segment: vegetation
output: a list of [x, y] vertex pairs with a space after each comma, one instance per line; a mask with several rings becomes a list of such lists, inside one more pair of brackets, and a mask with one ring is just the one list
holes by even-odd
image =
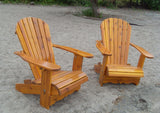
[[143, 3], [142, 4], [144, 8], [149, 9], [156, 10], [160, 10], [160, 0], [143, 0]]
[[88, 6], [86, 7], [90, 6], [94, 6], [95, 7], [94, 5], [96, 4], [96, 7], [100, 6], [108, 7], [112, 8], [117, 7], [139, 7], [149, 9], [156, 10], [160, 10], [160, 0], [0, 0], [1, 1], [4, 3], [24, 3], [28, 4], [29, 3], [34, 2], [34, 4], [51, 5], [51, 4], [66, 5], [75, 5]]
[[35, 4], [50, 5], [54, 4], [63, 5], [72, 5], [85, 6], [90, 7], [87, 9], [82, 11], [81, 15], [89, 16], [94, 17], [99, 17], [99, 18], [103, 16], [98, 12], [98, 8], [99, 6], [112, 8], [117, 7], [130, 7], [143, 8], [155, 10], [160, 10], [160, 0], [0, 0], [1, 1], [4, 3], [18, 3]]

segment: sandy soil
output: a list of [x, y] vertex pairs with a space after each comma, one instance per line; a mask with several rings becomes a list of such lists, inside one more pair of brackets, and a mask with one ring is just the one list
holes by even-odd
[[[95, 41], [101, 39], [100, 30], [99, 25], [100, 27], [101, 20], [93, 20], [75, 16], [74, 17], [71, 13], [79, 10], [79, 8], [71, 7], [49, 6], [41, 6], [19, 5], [2, 5], [1, 3], [0, 8], [0, 81], [0, 113], [160, 113], [160, 44], [160, 12], [149, 11], [145, 10], [117, 9], [101, 9], [102, 13], [108, 14], [112, 17], [119, 17], [124, 19], [131, 23], [142, 25], [142, 26], [132, 26], [131, 42], [143, 47], [154, 55], [156, 57], [151, 60], [146, 59], [144, 67], [144, 73], [145, 75], [138, 86], [132, 85], [124, 85], [106, 84], [101, 88], [98, 82], [98, 75], [93, 70], [94, 64], [102, 60], [102, 56], [95, 46]], [[12, 52], [22, 50], [17, 36], [14, 34], [17, 21], [24, 17], [28, 17], [29, 16], [38, 17], [49, 23], [53, 43], [72, 47], [92, 53], [95, 57], [92, 59], [84, 59], [83, 71], [87, 73], [89, 77], [89, 81], [82, 85], [81, 90], [67, 97], [53, 105], [47, 110], [41, 107], [39, 103], [39, 96], [23, 94], [15, 90], [15, 83], [22, 83], [24, 79], [33, 79], [32, 73], [27, 63], [23, 61]], [[71, 70], [73, 56], [72, 54], [58, 49], [54, 49], [57, 64], [61, 65], [63, 70]], [[134, 49], [131, 46], [128, 62], [135, 66], [137, 65], [138, 59], [140, 54]]]

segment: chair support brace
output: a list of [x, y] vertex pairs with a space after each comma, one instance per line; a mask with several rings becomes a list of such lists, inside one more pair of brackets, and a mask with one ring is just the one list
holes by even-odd
[[146, 57], [142, 54], [141, 54], [139, 58], [138, 64], [137, 67], [142, 68], [143, 68], [144, 62]]
[[72, 71], [81, 71], [82, 70], [83, 58], [82, 56], [75, 54], [74, 55], [73, 64]]

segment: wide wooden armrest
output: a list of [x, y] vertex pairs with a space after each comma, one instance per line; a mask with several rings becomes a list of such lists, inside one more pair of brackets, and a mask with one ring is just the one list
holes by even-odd
[[94, 56], [92, 54], [82, 51], [69, 47], [65, 46], [57, 45], [58, 44], [53, 44], [52, 46], [57, 48], [65, 50], [73, 53], [87, 58], [92, 58]]
[[60, 66], [46, 61], [38, 60], [26, 55], [23, 51], [19, 51], [21, 52], [14, 52], [15, 54], [19, 56], [24, 60], [28, 62], [43, 68], [50, 70], [59, 70], [61, 67]]
[[106, 55], [111, 56], [112, 55], [110, 51], [108, 49], [107, 51], [107, 47], [106, 49], [102, 44], [100, 40], [99, 42], [97, 39], [96, 43], [97, 41], [96, 46], [103, 55]]
[[146, 57], [149, 58], [154, 58], [154, 56], [144, 49], [143, 48], [136, 45], [132, 43], [129, 44], [138, 50], [138, 51]]

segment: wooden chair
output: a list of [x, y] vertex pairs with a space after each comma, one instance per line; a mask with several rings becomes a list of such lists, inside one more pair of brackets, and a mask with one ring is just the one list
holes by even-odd
[[[69, 47], [52, 44], [49, 30], [49, 26], [45, 22], [38, 18], [30, 17], [26, 18], [24, 18], [20, 20], [17, 24], [16, 29], [16, 34], [17, 34], [21, 44], [23, 51], [17, 52], [15, 52], [15, 54], [20, 56], [21, 58], [29, 63], [35, 79], [33, 80], [24, 80], [24, 84], [16, 84], [16, 90], [17, 90], [25, 94], [39, 94], [40, 96], [40, 105], [46, 108], [49, 109], [49, 106], [62, 99], [72, 93], [79, 90], [82, 83], [88, 81], [88, 78], [84, 72], [82, 72], [82, 65], [83, 57], [90, 58], [94, 57], [93, 56], [92, 54], [75, 49]], [[52, 47], [54, 47], [68, 51], [73, 53], [74, 55], [73, 66], [72, 71], [62, 71], [60, 70], [60, 66], [56, 64]]]
[[[97, 41], [96, 46], [102, 54], [103, 56], [103, 60], [102, 64], [100, 63], [94, 66], [95, 72], [100, 73], [99, 82], [102, 87], [103, 83], [124, 83], [126, 84], [133, 83], [137, 85], [139, 84], [140, 78], [144, 76], [143, 69], [142, 70], [143, 66], [146, 56], [148, 58], [153, 58], [153, 56], [148, 52], [142, 48], [132, 43], [130, 43], [130, 39], [131, 27], [126, 21], [120, 19], [114, 18], [108, 18], [110, 19], [105, 19], [101, 24], [101, 33], [102, 39], [101, 41]], [[137, 67], [134, 67], [128, 64], [127, 64], [129, 48], [129, 44], [130, 45], [134, 47], [141, 53]]]

